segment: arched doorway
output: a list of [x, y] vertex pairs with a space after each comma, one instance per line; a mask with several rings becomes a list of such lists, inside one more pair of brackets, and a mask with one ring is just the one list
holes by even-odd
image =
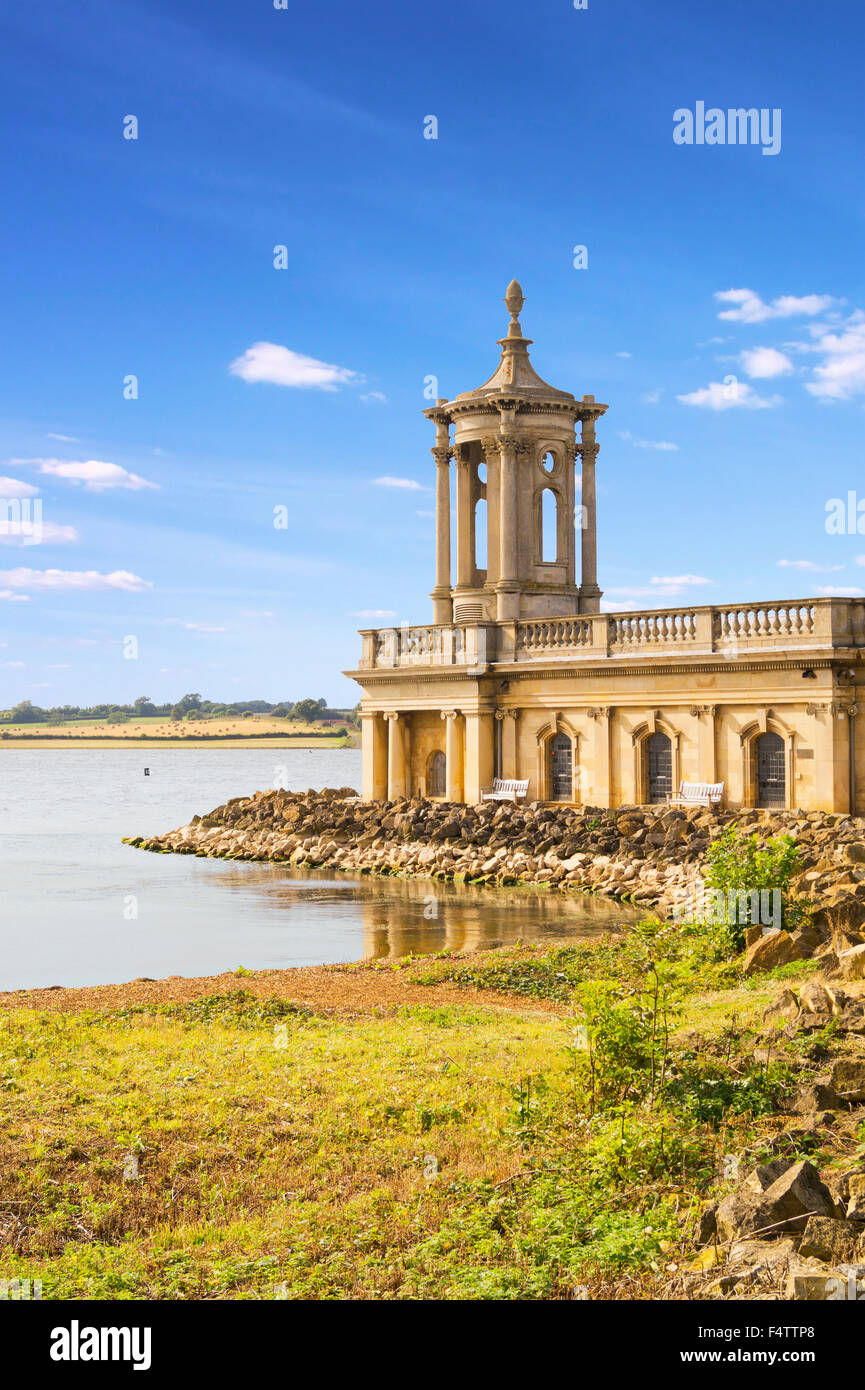
[[755, 753], [756, 761], [757, 807], [761, 808], [784, 807], [786, 803], [786, 776], [784, 739], [776, 732], [767, 732], [757, 737]]
[[437, 750], [431, 754], [428, 765], [428, 796], [433, 797], [446, 797], [446, 758], [444, 752]]
[[550, 795], [552, 800], [561, 801], [571, 801], [573, 797], [573, 763], [572, 740], [566, 733], [558, 733], [549, 741], [549, 757], [550, 761], [549, 774]]
[[646, 739], [646, 780], [647, 800], [649, 804], [664, 804], [673, 790], [672, 773], [672, 747], [670, 738], [662, 732], [657, 730]]

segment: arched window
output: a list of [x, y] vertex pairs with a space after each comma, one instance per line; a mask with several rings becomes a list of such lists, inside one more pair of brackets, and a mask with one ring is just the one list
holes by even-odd
[[661, 731], [656, 731], [646, 739], [646, 781], [647, 801], [651, 804], [663, 804], [673, 789], [672, 778], [672, 747], [670, 738]]
[[755, 745], [757, 796], [756, 805], [761, 808], [784, 807], [786, 803], [786, 778], [784, 741], [780, 735], [774, 732], [767, 732], [756, 738]]
[[552, 473], [555, 468], [555, 459], [553, 454], [548, 451], [543, 457], [541, 463], [543, 470], [547, 473]]
[[446, 793], [446, 758], [444, 752], [437, 750], [430, 755], [428, 766], [428, 796], [433, 797], [444, 797]]
[[572, 740], [566, 733], [558, 733], [549, 741], [549, 756], [550, 760], [549, 779], [551, 799], [557, 801], [571, 801], [573, 797], [573, 763]]
[[487, 505], [485, 499], [481, 498], [477, 502], [475, 512], [475, 569], [480, 570], [486, 570], [487, 566]]
[[541, 495], [541, 560], [545, 563], [555, 563], [558, 559], [558, 501], [553, 489], [545, 488]]

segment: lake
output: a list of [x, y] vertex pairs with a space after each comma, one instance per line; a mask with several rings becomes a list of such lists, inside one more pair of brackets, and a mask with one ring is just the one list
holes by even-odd
[[636, 918], [636, 911], [593, 897], [568, 898], [517, 889], [490, 890], [433, 882], [309, 872], [280, 865], [230, 862], [146, 853], [121, 843], [122, 836], [151, 835], [174, 828], [234, 797], [280, 784], [297, 791], [328, 786], [361, 786], [361, 753], [354, 749], [260, 749], [178, 748], [82, 749], [0, 750], [0, 866], [3, 889], [0, 935], [0, 990], [123, 982], [140, 976], [209, 975], [237, 968], [266, 969], [511, 944], [517, 941], [596, 936]]

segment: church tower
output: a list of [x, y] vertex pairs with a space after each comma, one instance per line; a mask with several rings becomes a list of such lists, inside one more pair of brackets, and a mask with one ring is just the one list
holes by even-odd
[[[435, 624], [501, 621], [598, 613], [601, 595], [597, 580], [595, 467], [597, 452], [595, 421], [608, 409], [588, 394], [579, 399], [542, 381], [532, 366], [519, 318], [525, 300], [519, 282], [512, 280], [504, 300], [511, 317], [497, 369], [486, 383], [449, 401], [441, 399], [424, 414], [436, 425], [436, 585], [432, 594]], [[455, 575], [451, 574], [451, 459], [456, 476], [456, 522]], [[582, 462], [581, 500], [577, 502], [575, 460]], [[577, 534], [581, 551], [580, 584], [576, 578]]]

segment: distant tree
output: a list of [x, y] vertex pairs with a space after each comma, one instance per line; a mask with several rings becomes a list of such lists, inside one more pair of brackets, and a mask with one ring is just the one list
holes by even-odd
[[296, 702], [293, 708], [293, 715], [301, 719], [310, 720], [314, 720], [320, 716], [322, 706], [320, 702], [310, 698], [307, 698], [300, 701]]
[[201, 696], [197, 692], [184, 695], [178, 703], [178, 707], [184, 712], [194, 708], [199, 708], [201, 703]]
[[134, 713], [141, 717], [147, 717], [156, 715], [156, 708], [149, 697], [143, 696], [136, 698], [133, 705]]
[[171, 708], [170, 715], [170, 719], [173, 721], [180, 721], [183, 717], [184, 712], [179, 705], [176, 705]]
[[321, 709], [327, 709], [328, 707], [326, 698], [320, 698], [317, 702]]
[[30, 700], [25, 700], [16, 705], [12, 710], [12, 721], [18, 723], [26, 723], [41, 722], [44, 717], [44, 711], [38, 707], [33, 706]]
[[187, 721], [192, 721], [201, 720], [203, 716], [201, 711], [197, 709], [189, 709], [182, 718]]

